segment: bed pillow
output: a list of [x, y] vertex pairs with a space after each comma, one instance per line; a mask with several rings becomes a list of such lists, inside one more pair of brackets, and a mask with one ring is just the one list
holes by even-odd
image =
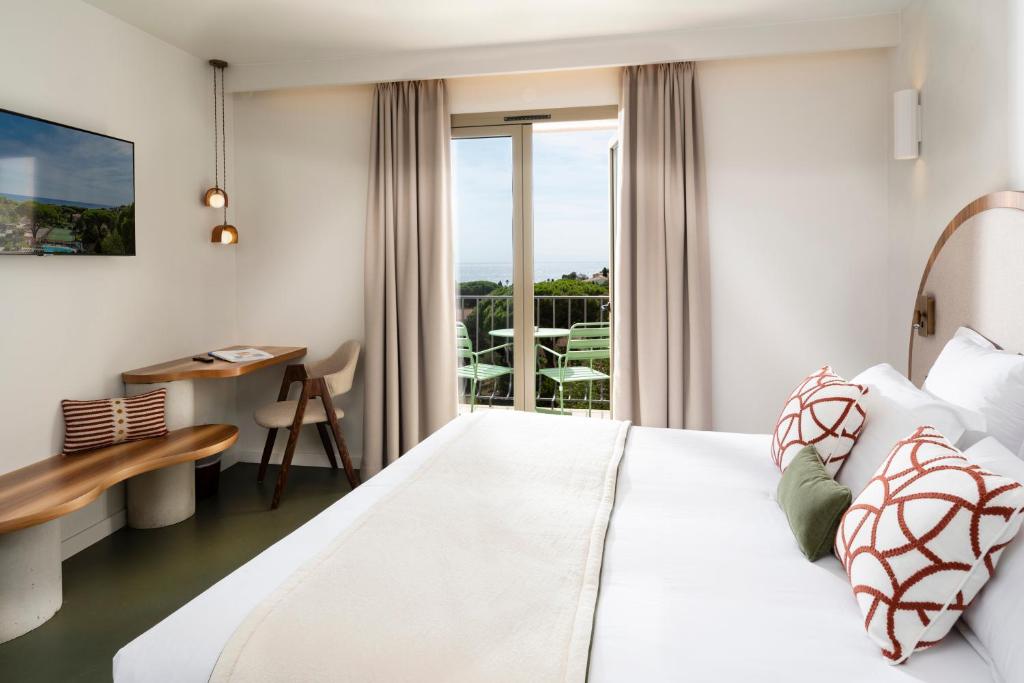
[[851, 489], [855, 497], [861, 492], [889, 454], [894, 443], [925, 423], [932, 425], [956, 445], [966, 431], [984, 431], [985, 419], [978, 414], [934, 397], [918, 388], [904, 376], [888, 364], [880, 364], [866, 370], [855, 377], [852, 382], [869, 387], [869, 391], [862, 399], [868, 418], [846, 464], [836, 477], [838, 481]]
[[810, 444], [798, 452], [784, 472], [780, 480], [777, 492], [777, 500], [785, 514], [798, 545], [805, 556], [812, 562], [830, 553], [835, 544], [836, 532], [843, 513], [848, 509], [852, 501], [851, 491], [836, 482], [827, 472], [814, 446]]
[[847, 382], [836, 374], [830, 366], [825, 366], [803, 380], [788, 397], [774, 430], [771, 451], [772, 459], [783, 472], [795, 456], [807, 445], [814, 445], [829, 475], [834, 477], [846, 459], [864, 423], [865, 413], [860, 401], [867, 389], [860, 385]]
[[163, 436], [168, 433], [165, 420], [166, 389], [159, 389], [131, 397], [94, 400], [63, 400], [62, 407], [65, 421], [64, 454], [72, 454], [112, 445], [123, 442]]
[[932, 427], [922, 426], [897, 443], [881, 468], [843, 517], [836, 537], [836, 553], [843, 564], [864, 617], [864, 627], [891, 663], [899, 663], [942, 639], [993, 574], [1002, 551], [1018, 532], [1024, 511], [1024, 488], [1017, 481], [987, 471], [969, 461]]
[[1014, 453], [1024, 457], [1024, 369], [1024, 356], [999, 349], [981, 335], [967, 328], [960, 328], [945, 346], [926, 376], [924, 389], [939, 398], [982, 414], [987, 420], [987, 433], [996, 438]]
[[[1024, 631], [1024, 544], [1024, 538], [1007, 546], [1000, 557], [997, 570], [985, 588], [965, 612], [963, 618], [973, 633], [977, 646], [982, 648], [1003, 681], [1024, 681], [1024, 650], [1021, 646], [1021, 635]], [[985, 470], [1002, 475], [1019, 482], [1024, 482], [1024, 463], [994, 437], [988, 437], [963, 452], [966, 458]]]

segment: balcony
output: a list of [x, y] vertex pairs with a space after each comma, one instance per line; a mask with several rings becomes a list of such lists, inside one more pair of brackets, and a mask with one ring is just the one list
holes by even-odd
[[[513, 341], [501, 331], [513, 328], [512, 295], [458, 295], [456, 317], [466, 325], [473, 349], [477, 350], [495, 347]], [[576, 323], [608, 321], [608, 294], [594, 295], [538, 295], [534, 297], [534, 324], [540, 328], [569, 328]], [[591, 417], [610, 418], [610, 381], [593, 382], [593, 395], [588, 403], [586, 382], [565, 385], [565, 413], [586, 416], [590, 407]], [[513, 405], [513, 384], [510, 375], [478, 383], [475, 399], [476, 408], [511, 409]], [[538, 412], [559, 412], [557, 384], [546, 377], [537, 376], [535, 398]], [[513, 366], [512, 348], [505, 348], [483, 355], [481, 362], [509, 367]], [[460, 381], [460, 414], [470, 410], [470, 381]], [[557, 351], [564, 352], [567, 340], [566, 335], [535, 340]], [[537, 350], [537, 368], [551, 367], [551, 354]], [[594, 368], [609, 374], [608, 361], [594, 361]]]

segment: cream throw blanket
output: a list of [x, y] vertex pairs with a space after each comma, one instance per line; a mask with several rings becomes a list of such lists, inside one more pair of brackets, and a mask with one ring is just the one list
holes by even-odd
[[405, 681], [541, 682], [585, 680], [604, 541], [614, 498], [616, 474], [629, 423], [489, 410], [461, 418], [463, 429], [447, 441], [436, 444], [427, 461], [348, 528], [321, 554], [299, 570], [244, 621], [221, 654], [211, 680], [217, 682], [347, 681], [394, 683]]

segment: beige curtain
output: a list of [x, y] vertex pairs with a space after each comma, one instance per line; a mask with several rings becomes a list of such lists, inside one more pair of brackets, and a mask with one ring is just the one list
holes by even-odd
[[454, 295], [450, 206], [450, 125], [444, 80], [377, 84], [374, 96], [365, 249], [365, 396], [363, 478], [368, 478], [457, 415], [454, 340]]
[[703, 207], [697, 94], [693, 63], [674, 63], [624, 68], [621, 85], [620, 188], [613, 277], [614, 360], [613, 404], [616, 417], [647, 426], [710, 429], [710, 325], [705, 226]]

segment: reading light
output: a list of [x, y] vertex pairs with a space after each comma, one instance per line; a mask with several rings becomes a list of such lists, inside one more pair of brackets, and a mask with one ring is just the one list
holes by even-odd
[[894, 138], [894, 158], [898, 160], [915, 159], [919, 157], [921, 136], [921, 109], [918, 90], [912, 89], [906, 89], [894, 93], [893, 100], [894, 120], [893, 124]]
[[211, 243], [228, 244], [238, 244], [238, 234], [237, 230], [234, 226], [225, 224], [214, 227], [211, 239]]

